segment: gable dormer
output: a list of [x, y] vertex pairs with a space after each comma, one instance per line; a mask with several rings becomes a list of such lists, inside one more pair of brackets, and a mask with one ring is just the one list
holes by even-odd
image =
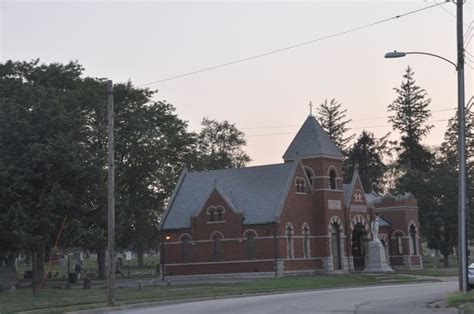
[[201, 208], [191, 218], [191, 231], [194, 238], [203, 239], [213, 238], [210, 236], [214, 232], [220, 232], [226, 238], [232, 237], [234, 238], [239, 236], [236, 230], [238, 230], [244, 219], [243, 211], [237, 209], [229, 197], [215, 184], [214, 188]]
[[365, 193], [357, 170], [355, 170], [350, 184], [344, 186], [344, 198], [345, 208], [349, 209], [352, 212], [367, 212], [367, 201]]
[[242, 214], [242, 212], [237, 209], [231, 201], [229, 197], [228, 198], [216, 183], [213, 190], [204, 205], [200, 210], [195, 216], [201, 218], [201, 220], [207, 223], [225, 223], [231, 214]]

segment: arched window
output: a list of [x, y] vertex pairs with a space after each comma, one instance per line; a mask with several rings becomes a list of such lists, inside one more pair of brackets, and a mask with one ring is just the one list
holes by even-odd
[[305, 166], [304, 168], [310, 184], [312, 188], [313, 187], [314, 187], [313, 183], [314, 171], [309, 167]]
[[335, 270], [340, 270], [342, 269], [341, 252], [341, 247], [339, 229], [339, 224], [334, 222], [331, 226], [331, 247], [333, 259], [334, 267]]
[[293, 231], [293, 227], [291, 223], [289, 221], [286, 225], [286, 237], [287, 241], [286, 245], [287, 249], [287, 258], [289, 259], [293, 259], [294, 257], [294, 246]]
[[403, 243], [402, 236], [401, 234], [397, 234], [396, 239], [397, 251], [397, 255], [403, 255]]
[[211, 206], [207, 209], [206, 214], [209, 215], [209, 221], [214, 222], [222, 222], [223, 220], [223, 215], [225, 212], [225, 211], [224, 207], [220, 206]]
[[215, 261], [216, 262], [221, 260], [222, 253], [221, 252], [221, 241], [222, 237], [220, 233], [216, 232], [212, 235], [213, 245], [213, 261]]
[[182, 257], [182, 262], [185, 263], [189, 262], [190, 260], [190, 251], [189, 253], [190, 247], [190, 239], [188, 235], [185, 235], [181, 237], [181, 241]]
[[417, 234], [415, 225], [411, 225], [410, 228], [410, 241], [411, 255], [417, 255], [417, 245], [416, 236]]
[[306, 223], [304, 223], [302, 228], [303, 240], [303, 252], [304, 258], [310, 258], [310, 238], [309, 240], [310, 232], [309, 225]]
[[255, 241], [255, 234], [253, 231], [249, 231], [245, 233], [246, 242], [247, 256], [249, 260], [253, 260], [256, 258]]
[[297, 177], [296, 176], [295, 182], [296, 188], [296, 192], [299, 193], [305, 193], [305, 180], [303, 178]]
[[335, 190], [337, 188], [336, 179], [337, 174], [335, 170], [336, 169], [331, 169], [329, 173], [329, 186], [331, 190]]

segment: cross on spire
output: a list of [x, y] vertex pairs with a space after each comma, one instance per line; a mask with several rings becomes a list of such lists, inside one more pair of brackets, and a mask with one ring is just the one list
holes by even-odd
[[313, 105], [311, 100], [309, 104], [310, 110], [310, 116], [313, 116], [313, 111], [312, 113]]

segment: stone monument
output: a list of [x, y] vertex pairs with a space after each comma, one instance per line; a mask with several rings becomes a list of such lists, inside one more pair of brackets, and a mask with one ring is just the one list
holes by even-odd
[[371, 223], [372, 242], [371, 240], [368, 245], [368, 250], [367, 263], [363, 273], [391, 273], [395, 271], [387, 264], [386, 259], [384, 246], [378, 237], [379, 225], [379, 217], [377, 213]]

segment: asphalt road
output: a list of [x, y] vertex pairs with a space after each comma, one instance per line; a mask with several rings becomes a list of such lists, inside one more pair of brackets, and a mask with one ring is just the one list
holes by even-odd
[[133, 313], [146, 314], [150, 313], [171, 314], [191, 313], [195, 314], [230, 313], [228, 314], [257, 313], [285, 314], [290, 313], [376, 313], [457, 313], [456, 309], [438, 308], [428, 308], [428, 304], [443, 299], [446, 294], [456, 291], [458, 286], [458, 282], [441, 282], [433, 283], [394, 285], [335, 289], [256, 296], [188, 302], [136, 309], [123, 310], [117, 313]]

